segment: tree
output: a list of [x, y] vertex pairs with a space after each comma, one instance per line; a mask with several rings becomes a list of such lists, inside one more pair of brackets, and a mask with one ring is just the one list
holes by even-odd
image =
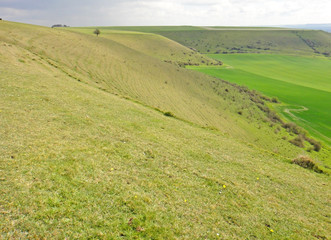
[[100, 30], [99, 29], [95, 29], [93, 33], [97, 35], [97, 37], [100, 33]]

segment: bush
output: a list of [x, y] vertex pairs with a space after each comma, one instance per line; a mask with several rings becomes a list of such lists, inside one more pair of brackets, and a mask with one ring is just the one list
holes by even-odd
[[313, 146], [313, 150], [317, 152], [319, 152], [321, 149], [321, 143], [317, 141], [314, 139], [310, 138], [306, 136], [304, 136], [306, 141], [307, 141]]
[[282, 123], [282, 121], [279, 116], [278, 116], [276, 112], [272, 111], [269, 111], [268, 114], [268, 118], [273, 122], [278, 123], [276, 122]]
[[303, 139], [302, 135], [298, 135], [297, 137], [289, 141], [291, 143], [294, 145], [299, 147], [302, 148], [304, 147], [304, 137]]
[[173, 113], [169, 112], [165, 112], [164, 115], [168, 117], [175, 117], [175, 115]]
[[318, 173], [323, 173], [323, 172], [316, 164], [312, 159], [307, 156], [300, 156], [292, 160], [292, 163], [295, 164], [296, 164], [304, 168], [312, 170]]
[[274, 97], [270, 100], [274, 103], [279, 103], [279, 101], [277, 97]]
[[282, 127], [283, 125], [283, 129], [284, 128], [289, 132], [291, 132], [295, 134], [299, 134], [302, 133], [302, 129], [294, 123], [292, 122], [288, 122], [290, 123], [283, 123]]

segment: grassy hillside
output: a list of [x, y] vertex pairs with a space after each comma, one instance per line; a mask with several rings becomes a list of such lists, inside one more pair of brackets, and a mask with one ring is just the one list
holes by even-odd
[[[322, 39], [320, 45], [323, 46], [321, 50], [331, 54], [330, 45], [331, 34], [320, 31], [299, 30], [295, 31], [283, 30], [257, 30], [228, 30], [216, 31], [206, 30], [204, 31], [185, 31], [159, 32], [159, 33], [184, 45], [193, 48], [202, 53], [211, 53], [209, 54], [219, 53], [280, 53], [308, 55], [314, 54], [315, 50], [311, 48], [309, 43], [310, 39]], [[304, 41], [300, 36], [307, 36], [308, 41]]]
[[315, 53], [325, 55], [323, 56], [330, 57], [331, 55], [331, 33], [320, 31], [319, 30], [317, 35], [315, 31], [299, 31], [295, 33], [299, 36]]
[[257, 27], [103, 27], [103, 29], [124, 30], [143, 32], [147, 32], [159, 34], [171, 39], [183, 45], [202, 53], [215, 54], [224, 53], [222, 54], [241, 53], [277, 53], [301, 55], [323, 55], [329, 57], [331, 53], [331, 34], [323, 31], [315, 30], [306, 30], [279, 28]]
[[[330, 179], [327, 175], [315, 173], [289, 163], [286, 159], [248, 145], [214, 130], [169, 117], [154, 109], [118, 96], [126, 87], [131, 91], [142, 94], [139, 88], [139, 68], [129, 76], [136, 80], [137, 85], [130, 87], [119, 81], [128, 81], [126, 68], [133, 69], [140, 54], [110, 40], [22, 24], [1, 22], [0, 33], [1, 48], [0, 69], [0, 152], [0, 237], [6, 239], [205, 239], [330, 239]], [[177, 69], [181, 73], [191, 76], [190, 86], [201, 76], [183, 69]], [[143, 87], [152, 88], [149, 92], [151, 100], [158, 88], [146, 80]], [[153, 60], [154, 64], [170, 71], [174, 66]], [[115, 69], [119, 79], [115, 78], [109, 69]], [[153, 68], [145, 68], [146, 78]], [[175, 87], [182, 90], [185, 97], [186, 93], [177, 82]], [[195, 104], [193, 97], [185, 107]], [[164, 78], [160, 67], [158, 78]], [[182, 104], [181, 99], [175, 99], [177, 105]], [[144, 57], [147, 65], [149, 57]], [[227, 89], [234, 92], [230, 85]], [[167, 86], [175, 83], [169, 81]], [[108, 87], [106, 92], [102, 87]]]
[[[105, 26], [103, 27], [98, 27], [99, 29], [106, 30], [115, 30], [141, 32], [149, 33], [153, 32], [157, 32], [178, 31], [190, 31], [201, 30], [205, 29], [203, 27], [189, 26], [125, 26], [111, 27]], [[93, 29], [95, 28], [90, 27], [89, 28]]]
[[[129, 31], [123, 31], [113, 30], [102, 28], [101, 31], [101, 36], [104, 38], [110, 39], [114, 41], [136, 50], [142, 53], [159, 59], [169, 63], [172, 63], [179, 66], [194, 65], [219, 65], [222, 63], [215, 60], [207, 57], [192, 50], [178, 43], [159, 35], [149, 33], [145, 33]], [[86, 28], [66, 28], [66, 30], [70, 30], [88, 34], [93, 35], [95, 28], [88, 27]]]
[[174, 27], [169, 27], [155, 26], [153, 27], [103, 27], [102, 30], [116, 30], [129, 31], [146, 32], [159, 34], [175, 41], [185, 46], [196, 50], [201, 53], [215, 54], [248, 53], [269, 53], [303, 55], [319, 55], [329, 57], [331, 54], [331, 34], [320, 30], [307, 30], [280, 28], [260, 27]]
[[[226, 64], [223, 68], [207, 67], [194, 68], [197, 70], [233, 82], [258, 90], [271, 97], [277, 96], [285, 105], [277, 106], [286, 117], [302, 126], [309, 131], [313, 135], [323, 140], [330, 146], [331, 142], [331, 133], [330, 124], [331, 118], [330, 107], [331, 97], [330, 93], [331, 89], [331, 61], [324, 58], [300, 57], [280, 55], [259, 55], [244, 54], [240, 55], [208, 55], [211, 57], [224, 61]], [[307, 111], [300, 111], [303, 107]], [[289, 113], [288, 109], [295, 109]], [[299, 111], [294, 110], [299, 108]]]
[[[157, 58], [144, 54], [135, 48], [131, 48], [102, 36], [98, 37], [81, 33], [70, 32], [66, 30], [60, 30], [6, 22], [2, 22], [1, 37], [9, 44], [14, 44], [23, 48], [36, 55], [36, 60], [44, 59], [53, 67], [59, 69], [72, 78], [103, 90], [141, 103], [162, 112], [169, 112], [179, 118], [205, 127], [217, 129], [224, 133], [239, 140], [266, 150], [292, 158], [300, 154], [306, 154], [305, 150], [295, 147], [283, 138], [296, 138], [274, 122], [273, 115], [264, 109], [265, 104], [255, 93], [249, 93], [235, 86], [214, 78], [161, 61]], [[318, 160], [322, 160], [327, 157], [329, 153], [323, 153], [318, 156], [313, 156]], [[262, 101], [259, 107], [255, 102]]]

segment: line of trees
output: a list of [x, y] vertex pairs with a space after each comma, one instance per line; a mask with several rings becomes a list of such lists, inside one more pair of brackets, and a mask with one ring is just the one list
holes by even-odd
[[51, 28], [60, 27], [68, 27], [70, 26], [60, 24], [56, 24], [51, 26], [53, 27]]

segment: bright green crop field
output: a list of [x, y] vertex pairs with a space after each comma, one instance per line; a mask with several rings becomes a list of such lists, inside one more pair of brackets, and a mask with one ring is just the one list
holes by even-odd
[[209, 55], [210, 57], [224, 61], [224, 66], [220, 67], [211, 67], [207, 66], [201, 67], [190, 67], [201, 72], [236, 83], [240, 85], [245, 85], [252, 89], [255, 89], [271, 97], [278, 97], [283, 104], [275, 106], [280, 113], [286, 118], [300, 125], [309, 131], [311, 135], [319, 138], [329, 145], [331, 142], [331, 129], [330, 125], [331, 119], [331, 61], [325, 58], [296, 56], [276, 55], [246, 54], [236, 54], [232, 55]]

